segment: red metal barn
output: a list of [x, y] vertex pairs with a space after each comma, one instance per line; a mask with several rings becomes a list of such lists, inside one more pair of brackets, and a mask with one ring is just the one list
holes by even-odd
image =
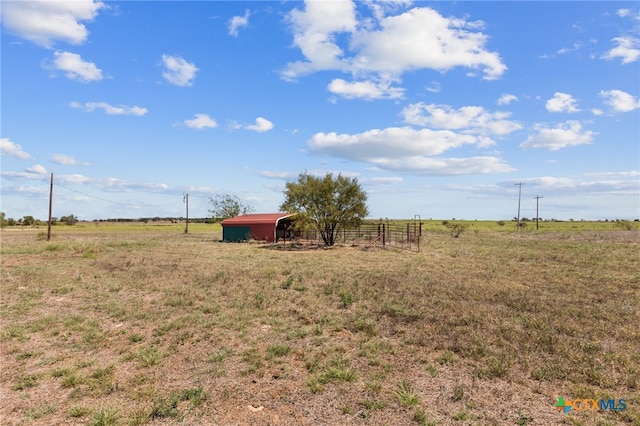
[[284, 213], [278, 213], [248, 214], [226, 219], [222, 221], [223, 235], [223, 241], [233, 242], [244, 241], [251, 239], [269, 242], [275, 242], [284, 235], [285, 231], [290, 228], [292, 214]]

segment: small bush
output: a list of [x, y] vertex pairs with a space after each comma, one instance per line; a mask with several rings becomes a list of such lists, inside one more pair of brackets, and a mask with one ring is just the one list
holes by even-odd
[[457, 222], [453, 222], [443, 221], [443, 225], [449, 229], [450, 233], [453, 237], [457, 238], [468, 228], [468, 224]]
[[403, 405], [407, 407], [411, 407], [417, 405], [420, 401], [419, 397], [415, 392], [411, 384], [406, 381], [402, 381], [397, 387], [394, 393], [399, 402]]
[[119, 424], [119, 417], [117, 409], [104, 408], [95, 413], [92, 420], [90, 424], [92, 426], [115, 426]]
[[343, 308], [347, 309], [348, 308], [354, 303], [355, 299], [354, 295], [352, 293], [346, 292], [342, 292], [341, 291], [340, 296], [342, 303]]
[[285, 344], [274, 344], [267, 349], [268, 358], [279, 357], [281, 357], [287, 355], [290, 351], [290, 346], [289, 346]]

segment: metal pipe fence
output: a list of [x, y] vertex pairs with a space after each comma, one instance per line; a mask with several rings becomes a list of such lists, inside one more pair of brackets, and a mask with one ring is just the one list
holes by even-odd
[[[335, 244], [399, 249], [417, 252], [420, 252], [420, 241], [422, 237], [422, 223], [417, 221], [402, 223], [381, 222], [377, 223], [364, 223], [356, 228], [345, 228], [338, 230], [335, 240]], [[284, 244], [290, 243], [307, 244], [322, 244], [323, 242], [319, 232], [312, 230], [296, 232], [290, 239], [281, 241]]]

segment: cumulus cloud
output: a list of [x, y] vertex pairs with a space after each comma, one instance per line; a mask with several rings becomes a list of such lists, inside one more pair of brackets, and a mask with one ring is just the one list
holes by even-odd
[[458, 133], [448, 130], [414, 129], [410, 127], [393, 127], [382, 129], [375, 129], [356, 134], [318, 133], [312, 136], [307, 145], [310, 151], [316, 154], [333, 156], [359, 162], [371, 163], [381, 169], [414, 174], [430, 174], [443, 175], [448, 174], [491, 173], [514, 170], [497, 157], [446, 158], [436, 157], [448, 150], [468, 145], [482, 146], [484, 142], [483, 138]]
[[392, 127], [383, 129], [375, 129], [357, 134], [317, 133], [307, 142], [310, 150], [316, 153], [367, 162], [392, 157], [400, 157], [418, 155], [435, 155], [440, 154], [450, 149], [466, 145], [473, 145], [479, 141], [475, 136], [465, 135], [446, 130], [414, 129], [410, 127]]
[[616, 44], [617, 46], [608, 51], [602, 58], [608, 60], [620, 58], [623, 65], [637, 61], [640, 57], [640, 39], [632, 36], [620, 36], [612, 39], [612, 42]]
[[[310, 73], [325, 70], [341, 71], [353, 74], [355, 81], [350, 83], [343, 80], [335, 80], [329, 86], [335, 93], [351, 98], [361, 97], [369, 99], [379, 97], [393, 98], [398, 96], [398, 89], [392, 93], [377, 90], [380, 82], [399, 82], [404, 72], [420, 69], [431, 69], [444, 72], [456, 67], [464, 67], [482, 72], [487, 80], [499, 78], [507, 69], [498, 53], [486, 49], [488, 37], [480, 31], [484, 24], [479, 21], [470, 21], [460, 18], [445, 18], [436, 11], [428, 7], [417, 7], [395, 15], [397, 7], [382, 7], [377, 2], [366, 2], [361, 5], [375, 8], [374, 18], [364, 18], [359, 22], [355, 4], [350, 0], [327, 2], [306, 2], [304, 9], [294, 9], [289, 16], [295, 44], [300, 50], [305, 60], [288, 63], [280, 75], [285, 79], [293, 80]], [[396, 2], [391, 6], [397, 6], [405, 2]]]
[[576, 105], [576, 100], [569, 94], [559, 92], [555, 92], [553, 97], [546, 101], [546, 109], [550, 112], [571, 112], [571, 113], [580, 111]]
[[383, 82], [377, 83], [372, 81], [349, 82], [338, 78], [330, 82], [327, 89], [332, 93], [339, 95], [348, 99], [361, 98], [370, 100], [377, 99], [395, 99], [402, 98], [404, 93], [404, 89], [397, 87], [391, 87], [388, 82]]
[[[486, 51], [487, 36], [475, 30], [482, 27], [481, 22], [469, 22], [463, 19], [444, 17], [430, 7], [412, 9], [400, 15], [386, 17], [380, 23], [379, 29], [368, 31], [360, 31], [354, 35], [352, 43], [357, 52], [352, 65], [358, 70], [370, 70], [400, 74], [405, 71], [416, 69], [430, 69], [445, 71], [460, 66], [483, 70], [485, 79], [497, 79], [507, 70], [497, 53]], [[422, 46], [418, 50], [415, 46]]]
[[459, 130], [464, 133], [486, 135], [504, 135], [523, 128], [519, 123], [508, 119], [512, 113], [506, 112], [488, 112], [483, 107], [477, 106], [465, 106], [456, 110], [447, 105], [440, 105], [419, 103], [415, 103], [408, 106], [403, 109], [402, 114], [406, 123], [421, 126], [428, 126], [439, 129]]
[[237, 37], [239, 28], [246, 27], [248, 26], [249, 18], [250, 14], [249, 10], [246, 10], [244, 16], [236, 16], [232, 17], [229, 21], [229, 25], [228, 34]]
[[39, 174], [46, 174], [47, 172], [46, 168], [43, 166], [39, 164], [36, 164], [32, 166], [27, 168], [26, 171], [30, 173]]
[[199, 70], [193, 63], [189, 63], [183, 58], [164, 54], [162, 57], [162, 62], [164, 69], [162, 75], [168, 82], [177, 86], [186, 87], [192, 85], [196, 75]]
[[402, 158], [395, 159], [393, 158], [382, 160], [375, 164], [382, 169], [397, 172], [420, 175], [441, 176], [449, 175], [447, 176], [478, 174], [506, 173], [516, 170], [498, 157], [492, 156], [484, 156], [460, 158], [428, 157], [418, 156]]
[[[544, 176], [526, 178], [521, 180], [530, 189], [537, 189], [544, 190], [544, 194], [555, 194], [560, 197], [563, 194], [569, 194], [574, 195], [577, 193], [598, 193], [605, 192], [611, 194], [637, 195], [640, 194], [640, 181], [637, 180], [637, 172], [622, 173], [614, 172], [609, 173], [605, 172], [598, 174], [593, 174], [589, 173], [576, 176], [566, 177]], [[510, 187], [514, 182], [504, 182], [503, 185]]]
[[201, 129], [210, 128], [214, 128], [218, 126], [217, 122], [207, 114], [195, 114], [195, 118], [190, 120], [186, 120], [182, 123], [187, 127], [200, 130]]
[[80, 55], [68, 52], [55, 52], [53, 62], [45, 65], [47, 68], [53, 70], [62, 71], [68, 79], [84, 82], [99, 81], [103, 79], [102, 70], [97, 67], [94, 63], [84, 61]]
[[383, 186], [402, 183], [405, 180], [401, 177], [394, 176], [390, 177], [375, 177], [358, 179], [360, 183], [367, 186]]
[[89, 163], [83, 163], [79, 161], [75, 158], [74, 157], [63, 154], [55, 154], [51, 156], [51, 161], [56, 164], [67, 166], [76, 165], [89, 165]]
[[9, 138], [0, 138], [0, 152], [2, 155], [6, 155], [22, 159], [30, 159], [33, 157], [28, 153], [22, 149], [21, 145], [13, 143]]
[[604, 99], [605, 104], [612, 108], [614, 111], [621, 112], [629, 112], [634, 110], [640, 108], [640, 101], [632, 96], [632, 95], [623, 91], [617, 90], [604, 90], [600, 92], [600, 96]]
[[262, 133], [266, 132], [272, 129], [274, 126], [272, 122], [262, 117], [258, 117], [255, 121], [255, 124], [245, 126], [246, 129]]
[[347, 65], [342, 62], [343, 51], [336, 42], [336, 36], [341, 33], [354, 31], [356, 27], [355, 6], [351, 0], [342, 0], [329, 2], [316, 2], [310, 1], [305, 3], [305, 10], [295, 9], [287, 16], [293, 27], [294, 43], [301, 51], [307, 60], [288, 64], [283, 73], [283, 77], [293, 79], [302, 75], [320, 70], [339, 69], [345, 69]]
[[88, 30], [82, 22], [91, 22], [97, 15], [100, 10], [107, 7], [103, 2], [90, 0], [59, 1], [41, 0], [33, 0], [29, 1], [9, 1], [3, 2], [0, 11], [4, 28], [10, 33], [46, 48], [51, 48], [57, 40], [77, 45], [84, 43], [88, 36]]
[[266, 178], [271, 179], [288, 180], [292, 180], [297, 178], [299, 174], [298, 172], [286, 172], [280, 171], [280, 172], [265, 170], [259, 172], [259, 175]]
[[569, 120], [552, 128], [539, 124], [535, 126], [536, 133], [528, 137], [527, 140], [519, 145], [521, 149], [547, 149], [554, 151], [571, 146], [575, 146], [592, 143], [595, 132], [583, 129], [581, 124], [577, 121]]
[[26, 167], [25, 171], [19, 172], [12, 171], [2, 172], [1, 175], [5, 178], [12, 180], [45, 180], [48, 178], [46, 169], [42, 166], [38, 164], [35, 165], [27, 168]]
[[99, 109], [103, 110], [108, 115], [128, 115], [141, 116], [146, 115], [148, 111], [146, 108], [135, 106], [131, 107], [122, 105], [117, 106], [113, 106], [105, 102], [87, 102], [83, 104], [76, 102], [71, 102], [70, 107], [83, 110], [87, 112], [92, 112]]
[[497, 102], [499, 106], [500, 105], [508, 105], [514, 101], [518, 101], [518, 97], [512, 94], [508, 94], [506, 93], [501, 95]]

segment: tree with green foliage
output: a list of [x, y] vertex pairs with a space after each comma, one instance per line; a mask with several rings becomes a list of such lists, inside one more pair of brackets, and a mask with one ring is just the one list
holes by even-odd
[[369, 213], [366, 203], [368, 197], [359, 184], [356, 178], [348, 178], [339, 174], [335, 179], [331, 173], [327, 173], [323, 179], [304, 173], [299, 175], [297, 182], [286, 182], [285, 199], [280, 208], [283, 212], [296, 213], [295, 226], [299, 229], [315, 228], [320, 234], [326, 246], [334, 245], [339, 229], [358, 226]]
[[22, 220], [22, 225], [25, 226], [31, 226], [35, 225], [35, 220], [33, 216], [29, 215], [25, 216], [24, 216]]
[[213, 221], [216, 222], [229, 218], [250, 213], [254, 211], [253, 206], [243, 203], [237, 196], [228, 194], [217, 194], [209, 198], [212, 208], [208, 211], [212, 216]]
[[75, 224], [78, 220], [77, 216], [71, 214], [67, 216], [63, 216], [60, 218], [60, 222], [64, 223], [66, 225], [75, 225]]

